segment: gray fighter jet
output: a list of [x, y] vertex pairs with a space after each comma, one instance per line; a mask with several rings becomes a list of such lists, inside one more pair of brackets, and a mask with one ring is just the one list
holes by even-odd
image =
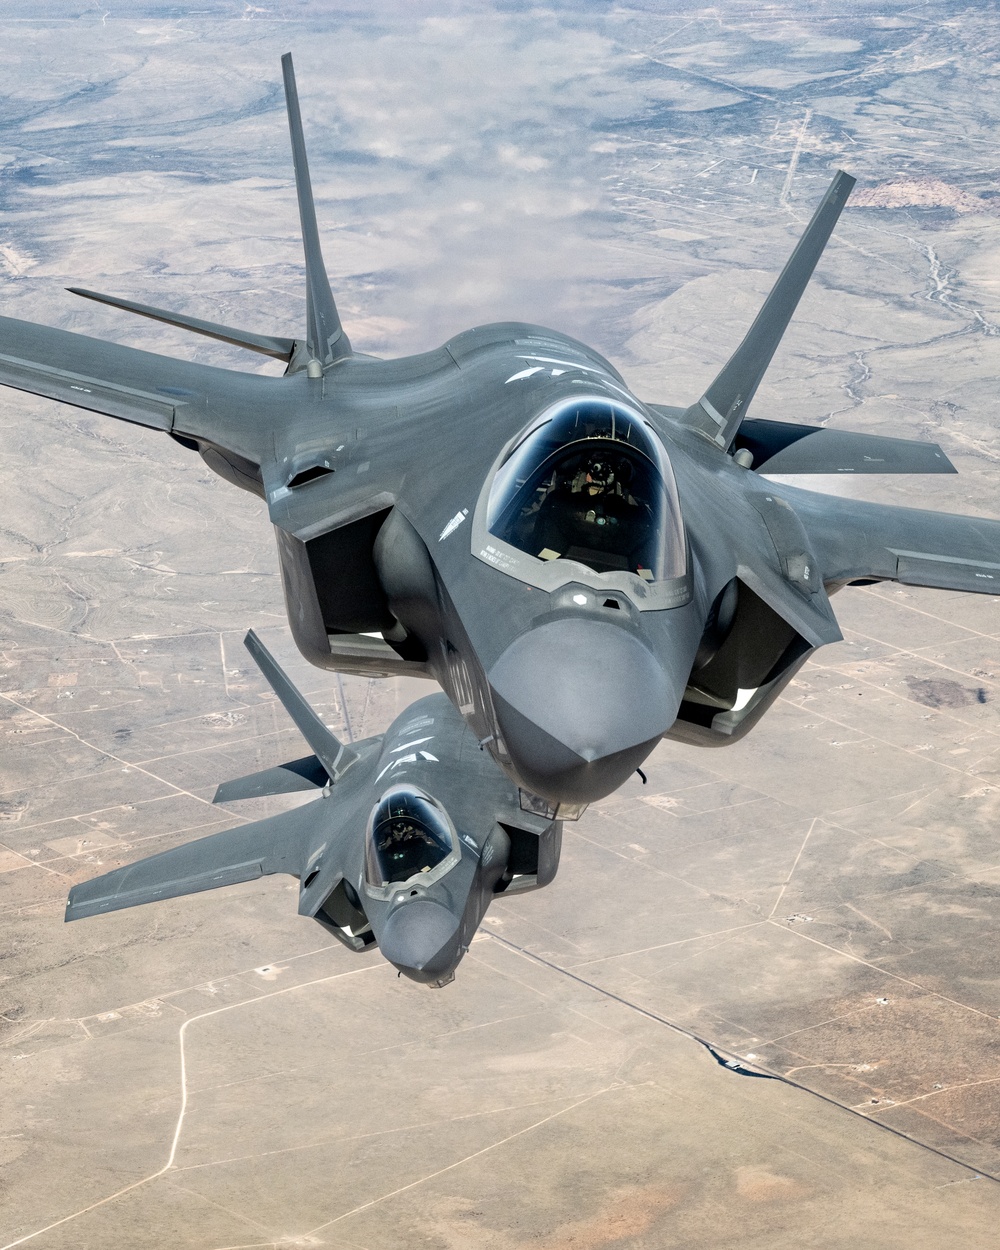
[[187, 363], [24, 322], [0, 319], [0, 383], [164, 431], [232, 483], [265, 499], [275, 528], [291, 628], [301, 653], [320, 667], [370, 675], [412, 674], [436, 677], [476, 738], [523, 791], [524, 804], [558, 804], [565, 819], [619, 786], [664, 736], [707, 747], [729, 744], [748, 731], [814, 649], [841, 638], [829, 596], [846, 585], [885, 580], [985, 593], [1000, 593], [1000, 522], [836, 499], [760, 479], [766, 473], [955, 472], [939, 446], [746, 417], [751, 401], [854, 184], [839, 172], [742, 343], [702, 397], [688, 407], [643, 403], [598, 352], [555, 331], [515, 322], [480, 326], [418, 356], [382, 361], [353, 352], [339, 318], [322, 260], [291, 61], [283, 67], [305, 254], [307, 329], [302, 341], [247, 332], [84, 290], [78, 294], [288, 362], [284, 377], [266, 377]]
[[218, 833], [142, 860], [72, 887], [66, 911], [67, 921], [285, 872], [300, 879], [299, 914], [312, 917], [350, 949], [359, 952], [375, 946], [405, 976], [436, 988], [450, 982], [494, 896], [541, 888], [556, 876], [561, 844], [561, 825], [552, 812], [538, 814], [521, 810], [518, 790], [493, 762], [443, 693], [423, 698], [405, 709], [385, 734], [350, 745], [341, 742], [313, 711], [252, 631], [245, 640], [252, 655], [315, 754], [220, 786], [215, 802], [313, 790], [322, 796], [280, 815]]

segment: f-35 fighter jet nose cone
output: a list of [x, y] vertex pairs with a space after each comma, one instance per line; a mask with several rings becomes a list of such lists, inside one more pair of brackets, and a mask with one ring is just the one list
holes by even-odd
[[460, 919], [439, 903], [426, 898], [416, 898], [405, 902], [391, 911], [376, 937], [383, 956], [411, 979], [425, 983], [435, 982], [451, 971], [458, 954], [456, 942]]
[[588, 803], [606, 796], [626, 780], [676, 718], [684, 681], [672, 681], [657, 658], [637, 636], [614, 624], [585, 619], [550, 621], [517, 638], [500, 657], [488, 674], [503, 739], [518, 774], [533, 791], [555, 802]]

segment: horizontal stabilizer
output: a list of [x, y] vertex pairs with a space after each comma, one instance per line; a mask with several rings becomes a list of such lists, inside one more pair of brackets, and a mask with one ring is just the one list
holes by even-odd
[[299, 876], [308, 852], [310, 836], [315, 830], [316, 816], [312, 803], [277, 816], [221, 832], [169, 850], [79, 884], [71, 888], [65, 916], [67, 921], [243, 882], [279, 872]]
[[261, 335], [179, 314], [128, 300], [102, 294], [81, 288], [66, 288], [70, 293], [151, 319], [191, 331], [223, 342], [286, 361], [290, 359], [296, 345], [294, 340], [278, 337]]
[[329, 774], [314, 754], [276, 767], [260, 771], [241, 778], [222, 783], [218, 788], [213, 800], [214, 804], [281, 794], [312, 791], [324, 788], [330, 781]]
[[359, 757], [355, 750], [340, 741], [332, 731], [320, 719], [293, 684], [252, 629], [244, 640], [247, 648], [277, 696], [330, 777], [336, 782]]
[[839, 171], [741, 344], [698, 402], [686, 411], [684, 420], [724, 449], [728, 449], [782, 337], [855, 183], [855, 179], [843, 171]]
[[954, 473], [958, 472], [940, 447], [935, 443], [858, 433], [777, 421], [749, 419], [742, 423], [735, 440], [735, 447], [752, 452], [754, 469], [767, 474], [874, 473]]

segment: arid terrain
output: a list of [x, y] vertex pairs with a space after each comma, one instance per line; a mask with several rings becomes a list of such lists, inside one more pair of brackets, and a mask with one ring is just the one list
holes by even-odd
[[[296, 882], [278, 877], [64, 926], [65, 893], [76, 880], [277, 808], [285, 799], [213, 807], [216, 783], [305, 753], [240, 642], [255, 627], [335, 727], [376, 734], [428, 684], [344, 678], [344, 688], [297, 657], [289, 637], [267, 511], [164, 436], [12, 391], [1, 392], [0, 428], [0, 1249], [333, 1247], [337, 1250], [597, 1250], [843, 1250], [995, 1245], [1000, 1206], [1000, 599], [888, 586], [847, 589], [834, 600], [846, 641], [820, 653], [746, 741], [718, 753], [664, 743], [637, 779], [566, 828], [561, 870], [549, 889], [495, 904], [452, 986], [433, 993], [400, 979], [378, 956], [353, 956], [295, 910]], [[473, 324], [513, 318], [551, 325], [594, 344], [650, 402], [690, 403], [734, 348], [838, 166], [860, 182], [753, 406], [757, 415], [940, 441], [960, 476], [798, 480], [801, 487], [1000, 517], [1000, 237], [995, 13], [954, 3], [664, 6], [391, 5], [134, 4], [128, 14], [54, 1], [0, 9], [5, 68], [0, 115], [0, 313], [244, 370], [259, 359], [73, 298], [63, 288], [79, 285], [267, 333], [300, 334], [304, 288], [278, 58], [294, 51], [328, 270], [355, 348], [387, 356], [422, 350]]]

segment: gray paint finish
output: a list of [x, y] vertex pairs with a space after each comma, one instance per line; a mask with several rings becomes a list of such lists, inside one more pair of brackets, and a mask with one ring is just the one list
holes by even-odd
[[[996, 594], [1000, 522], [840, 500], [760, 479], [756, 472], [949, 472], [952, 466], [935, 445], [745, 419], [747, 409], [850, 192], [854, 180], [839, 172], [744, 341], [699, 401], [689, 406], [642, 404], [614, 367], [589, 347], [553, 330], [515, 322], [476, 327], [421, 355], [384, 361], [351, 353], [323, 270], [290, 59], [283, 62], [304, 241], [309, 315], [305, 339], [292, 342], [142, 307], [131, 310], [287, 360], [285, 377], [262, 377], [175, 360], [20, 321], [0, 318], [0, 382], [169, 433], [229, 481], [264, 498], [276, 533], [291, 629], [302, 654], [323, 668], [370, 675], [409, 674], [436, 678], [477, 741], [511, 780], [552, 804], [584, 805], [615, 791], [663, 735], [702, 746], [725, 746], [751, 729], [814, 649], [841, 636], [828, 596], [853, 581], [885, 580]], [[653, 528], [650, 499], [628, 482], [640, 461], [620, 440], [601, 443], [612, 463], [596, 463], [599, 440], [580, 434], [591, 460], [540, 485], [519, 520], [535, 536], [518, 544], [496, 539], [488, 516], [494, 475], [540, 417], [567, 404], [582, 414], [614, 411], [658, 440], [673, 472], [684, 533], [686, 572], [659, 583], [625, 542], [608, 544], [615, 525]], [[562, 503], [560, 550], [544, 535], [560, 491], [578, 501]]]

